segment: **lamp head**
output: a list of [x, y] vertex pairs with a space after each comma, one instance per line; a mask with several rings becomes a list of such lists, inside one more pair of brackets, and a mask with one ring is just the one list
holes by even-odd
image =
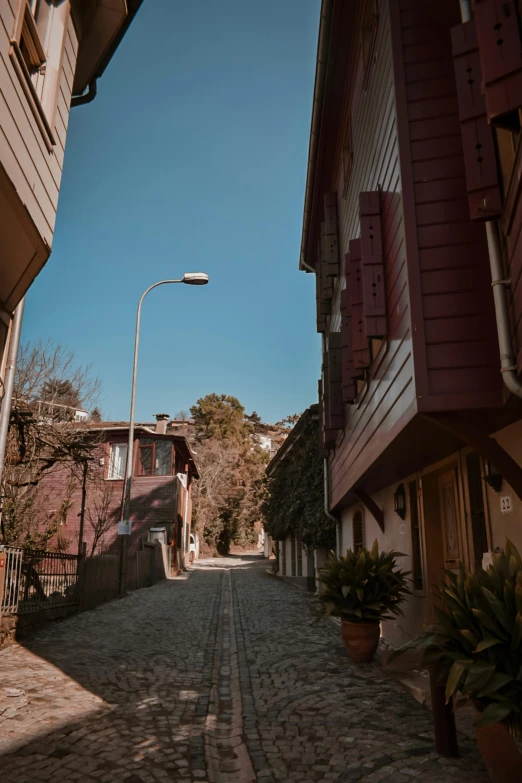
[[183, 283], [193, 285], [206, 285], [209, 281], [209, 277], [207, 274], [200, 272], [192, 272], [188, 273], [185, 273], [182, 280]]

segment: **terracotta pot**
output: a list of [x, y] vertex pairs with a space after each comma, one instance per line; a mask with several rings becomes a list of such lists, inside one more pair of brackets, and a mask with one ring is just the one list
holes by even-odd
[[380, 625], [377, 623], [355, 623], [343, 620], [342, 623], [342, 635], [345, 646], [353, 663], [361, 663], [370, 662], [374, 656], [378, 646], [380, 635]]
[[478, 745], [480, 751], [490, 779], [492, 783], [522, 783], [522, 756], [514, 739], [502, 723], [497, 723], [485, 726], [474, 726]]

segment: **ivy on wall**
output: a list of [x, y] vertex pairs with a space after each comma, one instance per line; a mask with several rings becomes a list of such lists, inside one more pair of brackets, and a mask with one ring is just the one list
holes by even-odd
[[322, 546], [331, 547], [335, 546], [335, 522], [324, 513], [324, 485], [323, 460], [319, 451], [319, 426], [316, 406], [311, 406], [303, 414], [273, 462], [268, 468], [267, 493], [263, 508], [265, 533], [279, 541], [290, 535], [296, 535], [308, 549]]

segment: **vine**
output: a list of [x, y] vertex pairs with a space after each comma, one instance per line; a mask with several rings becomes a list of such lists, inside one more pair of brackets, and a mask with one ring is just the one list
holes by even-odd
[[331, 547], [335, 544], [335, 522], [324, 513], [324, 496], [323, 463], [319, 450], [319, 432], [318, 421], [312, 409], [307, 409], [285, 443], [283, 455], [274, 467], [267, 480], [266, 498], [263, 504], [264, 524], [265, 530], [273, 539], [280, 540], [294, 534], [308, 549], [322, 546]]

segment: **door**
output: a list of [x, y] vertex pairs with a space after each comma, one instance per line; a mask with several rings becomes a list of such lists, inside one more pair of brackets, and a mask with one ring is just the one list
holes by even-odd
[[462, 552], [457, 477], [456, 470], [451, 470], [440, 475], [438, 479], [439, 501], [442, 529], [444, 566], [447, 570], [455, 570], [462, 559]]

